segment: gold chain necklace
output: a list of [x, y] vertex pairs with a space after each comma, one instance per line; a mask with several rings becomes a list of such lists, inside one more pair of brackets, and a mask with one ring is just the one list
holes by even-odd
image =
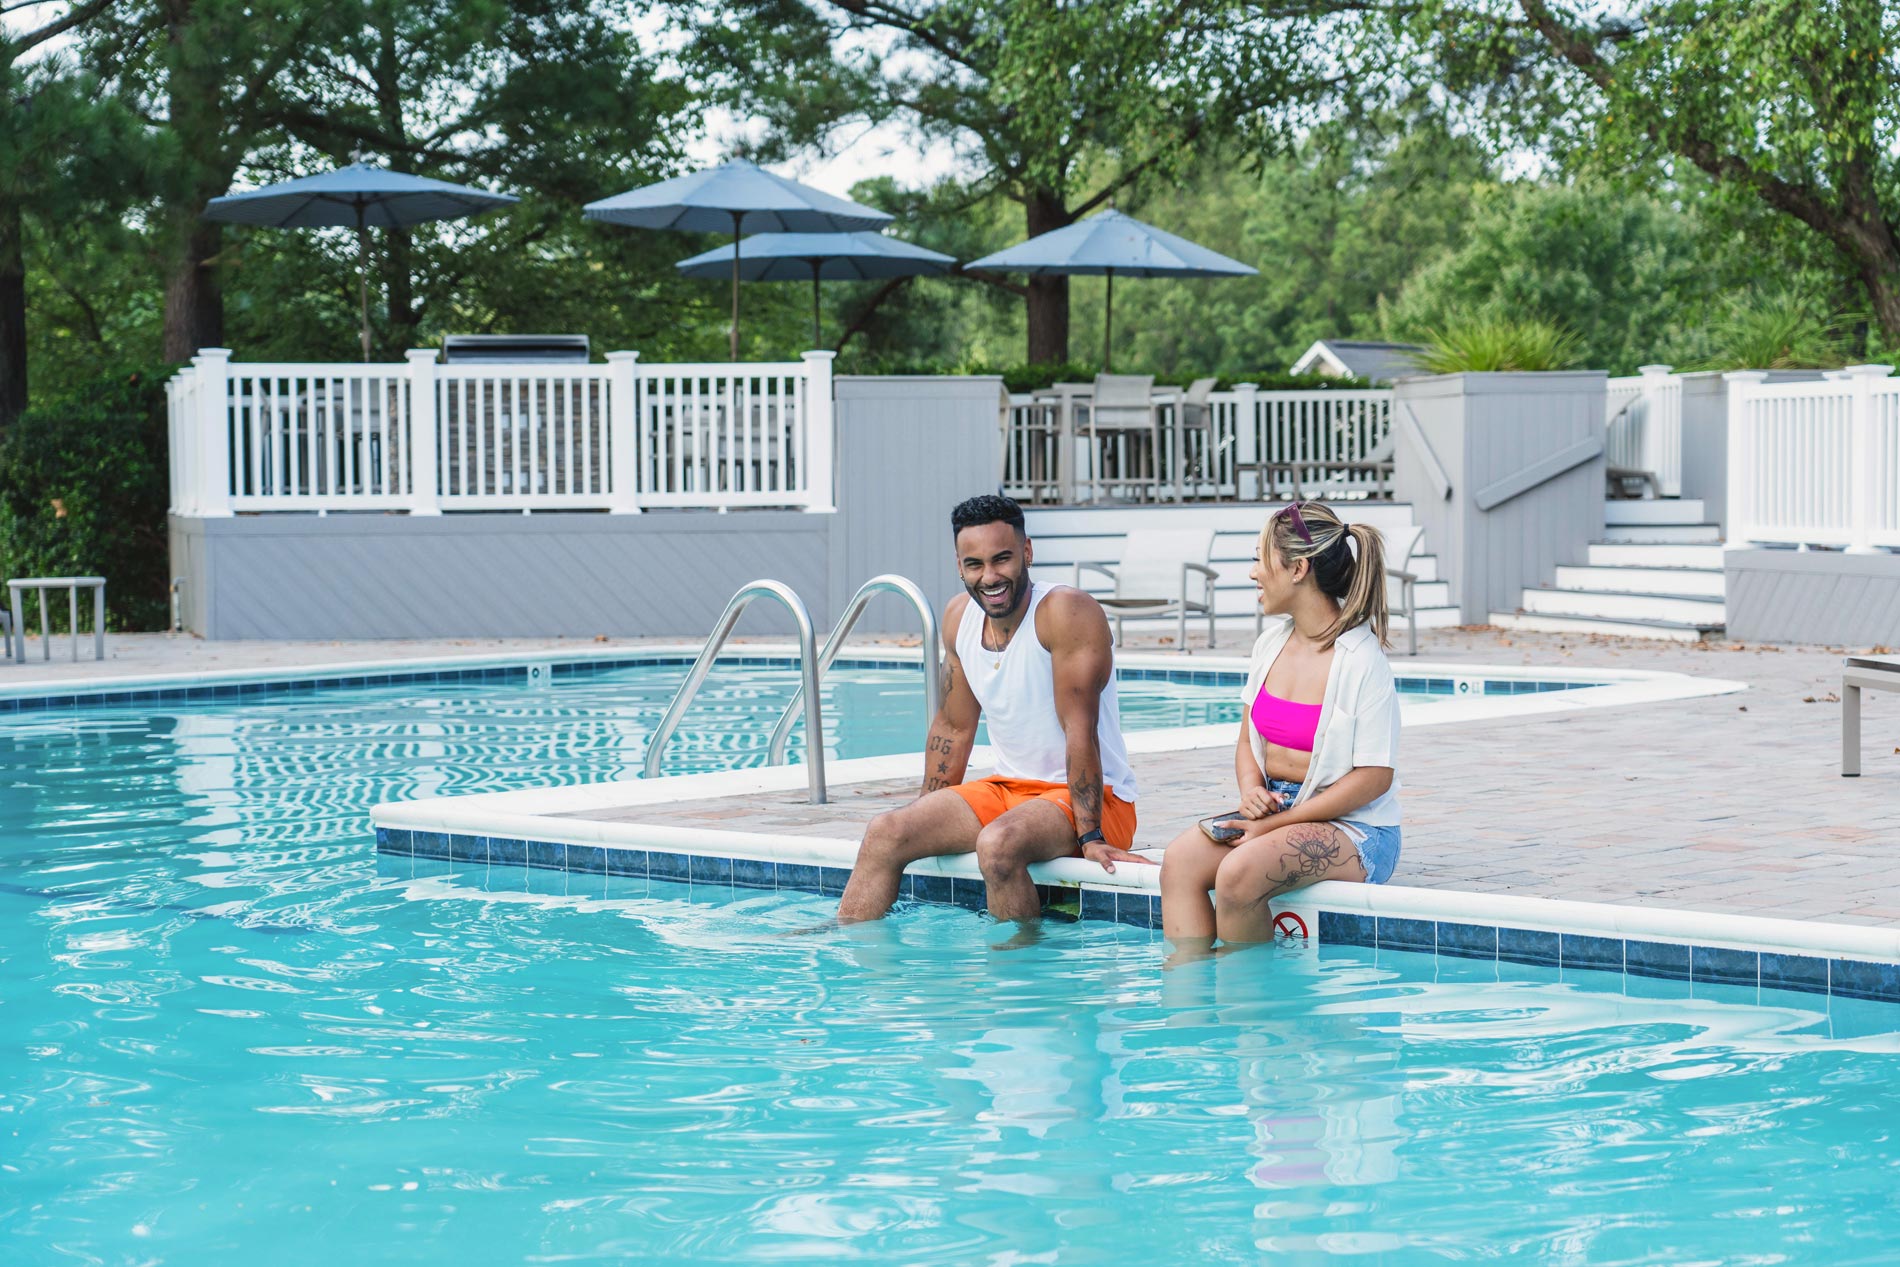
[[[993, 671], [1000, 671], [1002, 659], [1008, 650], [1009, 640], [1005, 639], [1002, 646], [993, 650], [984, 644], [980, 637], [979, 644], [983, 651], [989, 655]], [[985, 613], [983, 630], [994, 635], [994, 628], [992, 620]], [[1025, 601], [1029, 596], [1029, 591], [1025, 592]]]

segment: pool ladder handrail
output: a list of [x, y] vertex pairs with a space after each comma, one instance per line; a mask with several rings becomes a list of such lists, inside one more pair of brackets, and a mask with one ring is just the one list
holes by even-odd
[[[818, 663], [813, 625], [805, 604], [790, 587], [776, 580], [757, 580], [744, 585], [734, 594], [650, 740], [644, 763], [644, 778], [658, 778], [664, 750], [745, 608], [757, 597], [775, 598], [790, 611], [797, 629], [803, 692], [818, 699]], [[808, 784], [811, 804], [826, 804], [821, 707], [808, 720]]]
[[[936, 613], [927, 597], [913, 581], [898, 574], [881, 574], [870, 579], [859, 588], [830, 634], [818, 658], [816, 678], [821, 681], [823, 673], [831, 667], [845, 641], [871, 600], [879, 593], [894, 593], [908, 600], [920, 615], [923, 629], [922, 662], [924, 677], [926, 728], [933, 721], [941, 705], [941, 670], [942, 648]], [[779, 719], [771, 736], [768, 765], [784, 764], [792, 725], [802, 711], [807, 694], [801, 685]]]

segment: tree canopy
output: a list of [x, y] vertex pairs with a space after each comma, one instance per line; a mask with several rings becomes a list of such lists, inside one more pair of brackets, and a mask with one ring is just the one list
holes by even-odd
[[[600, 0], [93, 0], [12, 13], [0, 49], [0, 428], [28, 399], [222, 342], [247, 359], [347, 359], [354, 348], [355, 246], [343, 233], [222, 227], [201, 218], [211, 196], [363, 159], [523, 195], [506, 213], [374, 236], [375, 344], [388, 358], [451, 331], [572, 330], [655, 359], [712, 359], [723, 347], [723, 290], [678, 278], [671, 262], [719, 241], [588, 224], [582, 203], [690, 169], [719, 110], [745, 119], [741, 148], [766, 161], [820, 153], [875, 123], [958, 154], [953, 175], [921, 182], [900, 158], [850, 194], [898, 214], [895, 232], [967, 260], [1113, 205], [1262, 269], [1254, 279], [1127, 282], [1116, 291], [1116, 363], [1172, 375], [1278, 373], [1321, 336], [1395, 337], [1474, 320], [1546, 322], [1570, 335], [1583, 364], [1622, 372], [1644, 362], [1715, 363], [1761, 348], [1790, 361], [1852, 359], [1900, 345], [1895, 14], [1872, 0], [1831, 4], [1643, 0], [1608, 11], [1573, 0], [1284, 0], [1278, 3], [998, 0], [653, 0], [633, 8]], [[827, 333], [844, 369], [1003, 367], [1099, 346], [1102, 283], [971, 275], [827, 286]], [[779, 358], [802, 351], [809, 325], [803, 288], [757, 285], [747, 293], [744, 355]]]

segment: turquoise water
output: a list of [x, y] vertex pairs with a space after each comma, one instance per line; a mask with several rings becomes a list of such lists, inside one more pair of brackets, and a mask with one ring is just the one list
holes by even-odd
[[[585, 897], [485, 889], [478, 874], [379, 875], [365, 813], [379, 799], [607, 778], [639, 767], [638, 736], [671, 692], [663, 670], [528, 687], [416, 686], [214, 704], [25, 715], [0, 723], [0, 1261], [11, 1263], [741, 1262], [1168, 1263], [1503, 1261], [1574, 1263], [1889, 1262], [1900, 1239], [1900, 1049], [1892, 1007], [1341, 948], [1282, 946], [1164, 968], [1165, 944], [1128, 927], [1050, 924], [1032, 941], [957, 909], [914, 908], [869, 928], [790, 937], [830, 912], [824, 898], [604, 879]], [[787, 674], [716, 675], [706, 735], [681, 759], [704, 766], [747, 759]], [[867, 672], [841, 687], [867, 715], [915, 694], [914, 674]], [[1223, 707], [1224, 690], [1154, 713]]]

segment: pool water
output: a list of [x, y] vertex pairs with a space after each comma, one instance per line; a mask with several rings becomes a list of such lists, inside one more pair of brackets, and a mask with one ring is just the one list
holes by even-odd
[[[652, 1262], [1187, 1263], [1494, 1260], [1567, 1263], [1887, 1262], [1900, 1235], [1900, 1014], [1886, 1005], [1340, 948], [1283, 945], [1168, 966], [1160, 939], [1123, 926], [1049, 923], [1033, 938], [955, 908], [912, 907], [875, 926], [811, 933], [833, 906], [819, 897], [594, 877], [600, 888], [568, 896], [569, 875], [531, 876], [532, 893], [440, 866], [421, 880], [379, 874], [365, 811], [381, 799], [615, 777], [638, 767], [637, 683], [609, 674], [549, 688], [411, 686], [212, 704], [29, 714], [0, 723], [0, 1241], [10, 1263]], [[708, 768], [751, 752], [764, 684], [720, 675], [689, 760]], [[892, 702], [916, 686], [892, 672]]]

